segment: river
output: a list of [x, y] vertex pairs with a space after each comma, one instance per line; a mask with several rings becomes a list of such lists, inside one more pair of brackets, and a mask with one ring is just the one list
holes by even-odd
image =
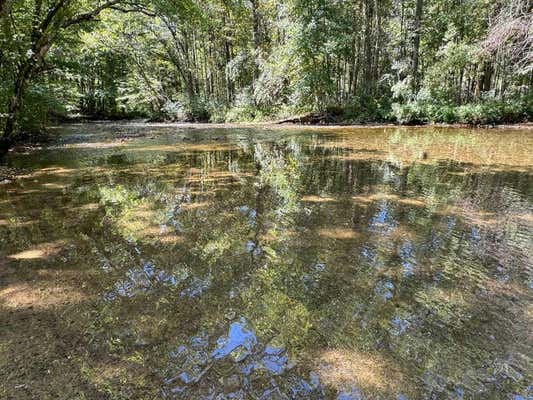
[[19, 175], [0, 184], [0, 397], [8, 399], [398, 399], [532, 399], [533, 389], [533, 131], [435, 128], [364, 128], [226, 127], [93, 123], [57, 127], [58, 139], [44, 148], [12, 153], [3, 164]]

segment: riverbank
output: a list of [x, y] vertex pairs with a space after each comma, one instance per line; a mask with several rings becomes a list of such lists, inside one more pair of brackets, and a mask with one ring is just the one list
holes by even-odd
[[[233, 129], [258, 128], [270, 130], [330, 130], [371, 129], [390, 129], [394, 128], [425, 129], [433, 128], [450, 129], [473, 129], [510, 130], [533, 130], [533, 122], [510, 124], [478, 125], [464, 124], [431, 123], [410, 125], [378, 122], [374, 123], [355, 124], [349, 123], [333, 123], [311, 124], [297, 123], [278, 121], [256, 122], [212, 123], [176, 122], [150, 122], [146, 120], [95, 120], [71, 119], [70, 122], [64, 122], [50, 127], [39, 134], [24, 135], [18, 139], [9, 152], [23, 153], [44, 147], [57, 140], [60, 129], [65, 126], [74, 126], [78, 124], [114, 126], [151, 127], [158, 128], [173, 127], [187, 129]], [[128, 139], [117, 135], [116, 140]], [[0, 171], [0, 182], [3, 176], [8, 176]]]
[[[381, 122], [356, 124], [352, 123], [335, 123], [313, 124], [293, 123], [276, 121], [256, 122], [208, 123], [184, 122], [151, 122], [144, 120], [125, 120], [121, 121], [117, 120], [95, 120], [85, 122], [79, 121], [75, 123], [94, 124], [119, 125], [137, 125], [159, 127], [178, 127], [194, 129], [217, 128], [233, 129], [244, 128], [291, 129], [359, 129], [408, 128], [442, 128], [465, 129], [498, 129], [502, 130], [515, 129], [533, 130], [533, 122], [510, 124], [477, 125], [465, 124], [430, 123], [407, 125], [409, 124], [386, 123]], [[56, 129], [62, 125], [58, 125], [51, 129]]]

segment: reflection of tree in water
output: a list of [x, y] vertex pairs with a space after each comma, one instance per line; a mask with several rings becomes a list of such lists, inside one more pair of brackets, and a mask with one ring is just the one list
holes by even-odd
[[[525, 267], [532, 263], [531, 224], [520, 216], [530, 211], [531, 194], [524, 190], [532, 182], [521, 173], [468, 172], [467, 166], [450, 163], [412, 164], [375, 160], [346, 160], [338, 157], [350, 150], [309, 146], [293, 141], [283, 145], [267, 143], [242, 147], [240, 152], [194, 155], [181, 161], [201, 171], [201, 179], [169, 184], [145, 194], [158, 199], [164, 225], [185, 239], [168, 247], [142, 249], [155, 267], [148, 272], [129, 268], [111, 290], [120, 295], [135, 289], [143, 294], [146, 305], [138, 308], [140, 318], [150, 304], [157, 304], [159, 314], [172, 329], [166, 329], [163, 342], [184, 344], [177, 350], [162, 344], [151, 349], [158, 354], [166, 377], [165, 392], [176, 396], [194, 393], [200, 395], [274, 396], [272, 390], [290, 396], [295, 387], [322, 397], [344, 390], [343, 399], [377, 390], [355, 376], [352, 383], [359, 389], [321, 382], [324, 353], [330, 349], [381, 354], [384, 365], [394, 366], [401, 379], [382, 393], [383, 397], [400, 395], [404, 389], [410, 398], [462, 396], [523, 392], [532, 376], [521, 354], [527, 354], [527, 339], [520, 345], [510, 334], [527, 334], [527, 317], [522, 313], [532, 272]], [[226, 168], [232, 173], [253, 171], [254, 175], [227, 182], [209, 177]], [[185, 265], [187, 279], [179, 279], [174, 275], [177, 262]], [[179, 317], [191, 323], [191, 328], [180, 328]], [[189, 205], [206, 201], [207, 206], [195, 209]], [[238, 343], [237, 336], [243, 340], [229, 352], [230, 343]], [[199, 295], [183, 296], [188, 290]], [[509, 288], [518, 288], [513, 296]]]
[[[501, 390], [502, 380], [489, 387], [481, 376], [490, 374], [476, 358], [480, 356], [471, 350], [484, 346], [475, 333], [482, 328], [482, 316], [488, 312], [501, 315], [501, 307], [514, 308], [507, 298], [496, 306], [478, 290], [491, 283], [495, 271], [483, 256], [490, 254], [493, 245], [503, 251], [507, 247], [500, 240], [497, 244], [491, 239], [498, 230], [506, 238], [512, 237], [512, 232], [505, 232], [508, 227], [477, 227], [462, 216], [435, 213], [435, 206], [413, 207], [401, 206], [401, 198], [366, 202], [363, 212], [356, 210], [355, 229], [371, 232], [361, 250], [363, 263], [381, 271], [373, 276], [384, 275], [393, 280], [394, 284], [379, 280], [378, 291], [393, 299], [400, 315], [394, 315], [386, 305], [377, 309], [363, 297], [353, 299], [355, 304], [364, 303], [365, 312], [358, 311], [358, 318], [374, 321], [375, 329], [364, 328], [377, 346], [394, 345], [391, 352], [404, 359], [412, 358], [413, 365], [420, 366], [424, 358], [431, 363], [462, 371], [466, 376], [457, 375], [458, 382], [475, 377], [475, 383], [467, 382], [469, 390]], [[504, 215], [510, 211], [507, 205], [495, 202], [495, 197], [486, 197], [479, 201], [479, 189], [508, 190], [507, 185], [518, 185], [508, 178], [503, 186], [497, 177], [479, 187], [464, 182], [470, 176], [449, 178], [441, 168], [445, 180], [435, 174], [435, 168], [419, 165], [406, 175], [413, 181], [424, 180], [427, 172], [431, 178], [420, 189], [440, 194], [437, 198], [443, 203], [454, 203], [465, 198], [477, 199], [477, 207], [467, 214], [474, 215], [486, 209], [495, 210], [496, 214]], [[379, 321], [388, 314], [393, 316], [391, 320], [394, 334], [409, 331], [407, 336], [400, 335], [403, 339], [387, 339], [388, 320]], [[394, 230], [404, 229], [399, 246], [395, 244], [396, 233], [390, 232], [391, 224], [385, 224], [388, 218], [398, 224]], [[405, 274], [406, 257], [411, 265], [420, 265], [423, 269]], [[449, 382], [441, 376], [446, 382], [444, 389], [432, 388], [432, 379], [428, 380], [428, 391], [449, 391]], [[483, 328], [506, 331], [504, 327], [496, 322]], [[441, 182], [446, 182], [447, 193], [439, 193]], [[513, 248], [507, 248], [508, 253], [516, 255], [522, 253]], [[330, 309], [331, 320], [342, 314]], [[398, 292], [392, 297], [388, 290], [394, 286]], [[450, 345], [466, 339], [464, 346]], [[517, 386], [523, 385], [528, 380], [521, 377]], [[424, 332], [432, 332], [431, 338], [424, 338]], [[363, 287], [350, 293], [366, 292]], [[448, 357], [459, 357], [448, 362], [444, 361]], [[390, 241], [383, 243], [383, 237], [390, 237]], [[522, 227], [517, 232], [525, 232], [528, 228]], [[518, 283], [522, 278], [518, 275], [514, 277]], [[523, 258], [517, 264], [525, 266]], [[510, 342], [508, 346], [511, 351], [514, 344]], [[480, 357], [491, 357], [488, 352]], [[470, 371], [464, 368], [479, 368]], [[468, 358], [473, 353], [475, 359]]]

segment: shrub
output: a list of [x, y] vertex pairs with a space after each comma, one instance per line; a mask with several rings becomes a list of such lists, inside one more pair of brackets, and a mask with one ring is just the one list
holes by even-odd
[[518, 99], [506, 101], [487, 100], [483, 102], [472, 103], [456, 106], [446, 104], [430, 103], [421, 101], [402, 104], [394, 103], [390, 115], [392, 119], [401, 124], [416, 124], [428, 122], [437, 123], [457, 123], [473, 125], [488, 125], [506, 123], [515, 123], [527, 121], [531, 121], [533, 113], [533, 102], [530, 96]]
[[222, 123], [226, 122], [226, 115], [228, 111], [227, 107], [223, 105], [217, 104], [211, 104], [209, 107], [209, 122], [214, 123]]
[[368, 122], [385, 121], [390, 120], [391, 112], [391, 105], [387, 97], [377, 98], [365, 95], [359, 95], [354, 98], [351, 103], [344, 107], [344, 119], [351, 122], [361, 123]]
[[447, 105], [438, 105], [433, 104], [426, 106], [426, 112], [428, 121], [435, 123], [446, 123], [450, 124], [458, 122], [458, 118], [455, 107]]
[[242, 106], [238, 107], [234, 107], [228, 110], [225, 116], [225, 122], [248, 122], [254, 120], [256, 115], [256, 109], [250, 106]]
[[402, 104], [394, 103], [392, 106], [392, 116], [395, 120], [401, 124], [415, 124], [427, 122], [427, 116], [425, 112], [422, 104], [414, 102]]

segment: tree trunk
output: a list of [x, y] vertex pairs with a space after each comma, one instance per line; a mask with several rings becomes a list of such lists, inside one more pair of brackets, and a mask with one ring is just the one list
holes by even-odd
[[17, 122], [23, 105], [23, 101], [28, 80], [32, 71], [31, 65], [25, 65], [19, 73], [13, 88], [13, 93], [8, 108], [8, 116], [6, 120], [0, 140], [0, 156], [6, 153], [13, 144], [16, 131]]
[[423, 12], [423, 0], [417, 0], [416, 4], [414, 26], [413, 46], [412, 67], [412, 71], [413, 79], [412, 84], [413, 92], [417, 91], [419, 87], [419, 55], [421, 32], [421, 23]]
[[[234, 93], [232, 80], [228, 75], [226, 69], [224, 69], [224, 77], [226, 85], [226, 100], [228, 104], [232, 103], [233, 99], [233, 91]], [[226, 66], [230, 63], [231, 59], [231, 46], [227, 38], [225, 38], [224, 41], [224, 48], [225, 64]]]
[[[0, 0], [0, 28], [3, 32], [6, 37], [10, 37], [13, 35], [11, 29], [10, 24], [8, 20], [11, 4], [11, 0]], [[5, 59], [4, 50], [0, 47], [0, 69]]]
[[[258, 5], [259, 0], [252, 0], [252, 21], [253, 27], [252, 36], [254, 52], [254, 59], [257, 60], [259, 52], [261, 40], [260, 33], [260, 18], [258, 9], [259, 3]], [[254, 83], [258, 79], [259, 71], [257, 67], [257, 63], [255, 63], [253, 69], [253, 75]]]
[[10, 0], [0, 0], [0, 17], [5, 16], [9, 13], [10, 5], [11, 7], [12, 1]]
[[371, 93], [371, 89], [373, 85], [372, 78], [372, 68], [373, 70], [372, 59], [373, 61], [372, 52], [373, 47], [372, 44], [372, 30], [373, 12], [372, 5], [370, 0], [365, 0], [364, 6], [365, 10], [365, 17], [364, 40], [364, 62], [363, 71], [364, 80], [363, 87], [364, 91], [367, 95]]
[[[260, 35], [260, 17], [258, 8], [259, 6], [259, 0], [252, 0], [252, 38], [254, 51], [253, 60], [254, 58], [253, 65], [252, 75], [253, 80], [252, 83], [252, 87], [255, 93], [256, 84], [259, 78], [259, 69], [258, 64], [260, 49], [261, 38]], [[256, 96], [254, 94], [253, 99], [254, 106], [257, 106]]]
[[491, 63], [490, 62], [486, 62], [484, 68], [482, 85], [482, 89], [480, 89], [484, 92], [487, 92], [491, 90], [492, 84], [491, 86], [493, 71], [493, 67]]
[[12, 146], [13, 144], [12, 140], [1, 137], [0, 140], [0, 159], [6, 154], [7, 154], [9, 150]]
[[462, 105], [463, 99], [462, 93], [463, 89], [464, 72], [464, 68], [461, 68], [460, 74], [457, 86], [457, 103]]

